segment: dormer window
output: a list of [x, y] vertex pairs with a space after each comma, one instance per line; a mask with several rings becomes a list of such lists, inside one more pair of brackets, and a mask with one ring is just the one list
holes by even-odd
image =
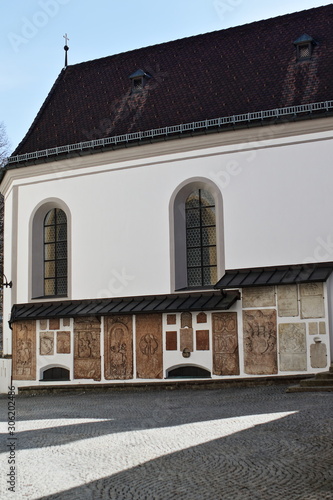
[[312, 37], [306, 34], [304, 34], [296, 40], [295, 39], [294, 44], [296, 48], [296, 55], [297, 61], [301, 61], [310, 59], [312, 55], [313, 49], [316, 44], [316, 43]]
[[148, 73], [145, 72], [141, 69], [137, 70], [137, 71], [130, 75], [130, 77], [132, 84], [132, 92], [138, 92], [143, 89], [144, 86], [151, 77]]

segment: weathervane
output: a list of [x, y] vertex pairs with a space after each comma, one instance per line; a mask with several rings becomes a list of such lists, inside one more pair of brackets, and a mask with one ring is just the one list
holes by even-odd
[[62, 37], [65, 38], [65, 44], [64, 48], [65, 52], [65, 68], [66, 68], [68, 64], [67, 55], [69, 48], [67, 42], [68, 44], [69, 39], [67, 35], [67, 33]]

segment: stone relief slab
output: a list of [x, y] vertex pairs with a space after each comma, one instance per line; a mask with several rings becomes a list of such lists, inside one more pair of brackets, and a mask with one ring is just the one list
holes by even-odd
[[43, 319], [39, 321], [40, 329], [41, 330], [47, 330], [48, 321], [47, 319]]
[[52, 330], [59, 330], [60, 328], [60, 319], [56, 319], [58, 318], [54, 319], [50, 319], [49, 322], [49, 329]]
[[181, 328], [186, 328], [184, 327], [192, 328], [192, 313], [188, 312], [183, 312], [181, 315]]
[[163, 377], [162, 336], [162, 314], [141, 314], [136, 316], [136, 351], [137, 373], [137, 377], [146, 379]]
[[294, 317], [298, 316], [299, 312], [298, 303], [298, 294], [297, 285], [282, 285], [277, 287], [277, 295], [278, 313], [279, 317]]
[[309, 328], [309, 334], [312, 335], [317, 335], [318, 333], [318, 323], [316, 322], [309, 322], [308, 326]]
[[196, 350], [209, 350], [209, 330], [197, 330], [196, 333]]
[[310, 347], [310, 351], [311, 367], [314, 368], [325, 368], [327, 365], [327, 350], [326, 345], [320, 342], [316, 342], [315, 344], [311, 344]]
[[180, 331], [180, 351], [182, 351], [186, 348], [187, 349], [191, 352], [193, 352], [193, 329], [191, 328], [181, 328]]
[[74, 318], [74, 378], [79, 379], [77, 378], [100, 380], [101, 378], [100, 336], [100, 330], [101, 328], [99, 320], [95, 317]]
[[303, 323], [288, 323], [279, 325], [279, 340], [280, 362], [280, 371], [305, 371], [307, 368], [307, 359], [306, 336], [306, 325]]
[[166, 334], [166, 350], [177, 350], [177, 331], [167, 331]]
[[167, 317], [167, 325], [175, 325], [176, 323], [176, 314], [168, 314]]
[[237, 313], [233, 312], [227, 312], [223, 313], [212, 313], [213, 337], [213, 375], [239, 375], [239, 359], [238, 344], [237, 321]]
[[40, 332], [40, 355], [53, 355], [54, 353], [54, 332]]
[[268, 307], [276, 305], [275, 292], [275, 286], [259, 286], [257, 287], [242, 288], [242, 302], [244, 308], [257, 307]]
[[204, 312], [200, 312], [197, 316], [197, 322], [198, 324], [203, 323], [207, 323], [207, 316]]
[[70, 332], [68, 331], [58, 331], [57, 334], [57, 353], [64, 354], [70, 354]]
[[245, 373], [254, 375], [277, 374], [277, 331], [276, 310], [268, 309], [264, 310], [243, 311], [244, 348], [244, 367]]
[[63, 318], [62, 323], [63, 321], [63, 327], [69, 327], [70, 325], [70, 318]]
[[35, 321], [31, 320], [29, 321], [13, 323], [13, 380], [36, 380], [36, 325]]
[[133, 340], [132, 317], [131, 315], [122, 315], [115, 317], [106, 317], [105, 322], [104, 349], [104, 370], [106, 379], [116, 379], [121, 380], [133, 378]]

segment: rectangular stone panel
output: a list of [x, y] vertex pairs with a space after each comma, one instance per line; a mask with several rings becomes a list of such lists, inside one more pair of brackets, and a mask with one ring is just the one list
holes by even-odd
[[68, 331], [58, 331], [57, 334], [57, 353], [64, 354], [70, 354], [70, 332]]
[[184, 351], [182, 350], [187, 349], [191, 352], [193, 352], [193, 329], [191, 328], [181, 328], [180, 331], [180, 351]]
[[100, 344], [100, 332], [101, 328], [99, 320], [95, 317], [74, 318], [74, 379], [88, 379], [101, 380], [101, 367]]
[[224, 313], [213, 313], [212, 316], [213, 338], [213, 375], [239, 375], [239, 360], [238, 343], [237, 320], [237, 312], [226, 312]]
[[109, 317], [105, 318], [104, 351], [104, 371], [106, 379], [123, 380], [133, 378], [133, 340], [132, 315], [118, 315], [120, 316]]
[[70, 318], [63, 318], [62, 323], [63, 321], [63, 327], [69, 327], [70, 325]]
[[321, 334], [325, 335], [326, 333], [326, 326], [325, 322], [321, 321], [320, 323], [319, 321], [319, 334]]
[[325, 368], [327, 365], [327, 350], [326, 345], [320, 342], [316, 342], [315, 344], [311, 344], [310, 347], [310, 351], [311, 367], [314, 368]]
[[196, 333], [196, 350], [209, 350], [209, 331], [207, 330], [197, 330]]
[[277, 293], [278, 313], [279, 317], [294, 317], [298, 316], [299, 312], [298, 303], [298, 296], [297, 285], [282, 285], [277, 287]]
[[150, 379], [161, 378], [163, 377], [163, 363], [162, 326], [162, 314], [141, 314], [136, 316], [136, 352], [137, 374], [138, 378]]
[[176, 323], [176, 314], [168, 314], [167, 317], [167, 325], [175, 325]]
[[275, 286], [260, 286], [256, 287], [242, 288], [242, 302], [244, 308], [257, 307], [266, 307], [275, 306], [276, 302], [275, 295]]
[[60, 319], [56, 318], [57, 319], [50, 319], [49, 322], [49, 329], [52, 330], [59, 330], [60, 328]]
[[309, 330], [309, 334], [312, 335], [317, 335], [318, 333], [318, 323], [316, 322], [309, 322], [308, 326]]
[[47, 319], [43, 319], [39, 321], [40, 326], [40, 330], [47, 330], [48, 321]]
[[301, 318], [307, 319], [308, 318], [320, 318], [324, 317], [324, 300], [322, 296], [302, 296], [301, 299]]
[[13, 354], [12, 358], [13, 368], [13, 380], [36, 380], [36, 324], [34, 320], [28, 320], [23, 322], [17, 322], [13, 323]]
[[40, 355], [53, 355], [54, 353], [54, 332], [40, 332]]
[[244, 369], [245, 373], [255, 375], [268, 375], [277, 373], [277, 331], [276, 310], [269, 309], [265, 310], [243, 311], [244, 356]]
[[305, 371], [307, 368], [307, 359], [306, 336], [306, 327], [305, 323], [286, 323], [279, 325], [279, 345], [280, 371]]
[[177, 331], [167, 331], [166, 334], [166, 350], [177, 350]]

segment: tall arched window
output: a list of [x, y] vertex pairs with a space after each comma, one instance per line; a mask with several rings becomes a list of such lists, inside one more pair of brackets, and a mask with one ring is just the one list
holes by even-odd
[[65, 212], [58, 208], [52, 208], [46, 215], [44, 219], [44, 296], [52, 296], [67, 295], [67, 220]]
[[215, 202], [213, 197], [209, 191], [202, 189], [197, 189], [188, 196], [185, 203], [186, 223], [187, 274], [187, 281], [189, 287], [213, 285], [217, 282], [217, 263], [216, 240], [216, 229]]

